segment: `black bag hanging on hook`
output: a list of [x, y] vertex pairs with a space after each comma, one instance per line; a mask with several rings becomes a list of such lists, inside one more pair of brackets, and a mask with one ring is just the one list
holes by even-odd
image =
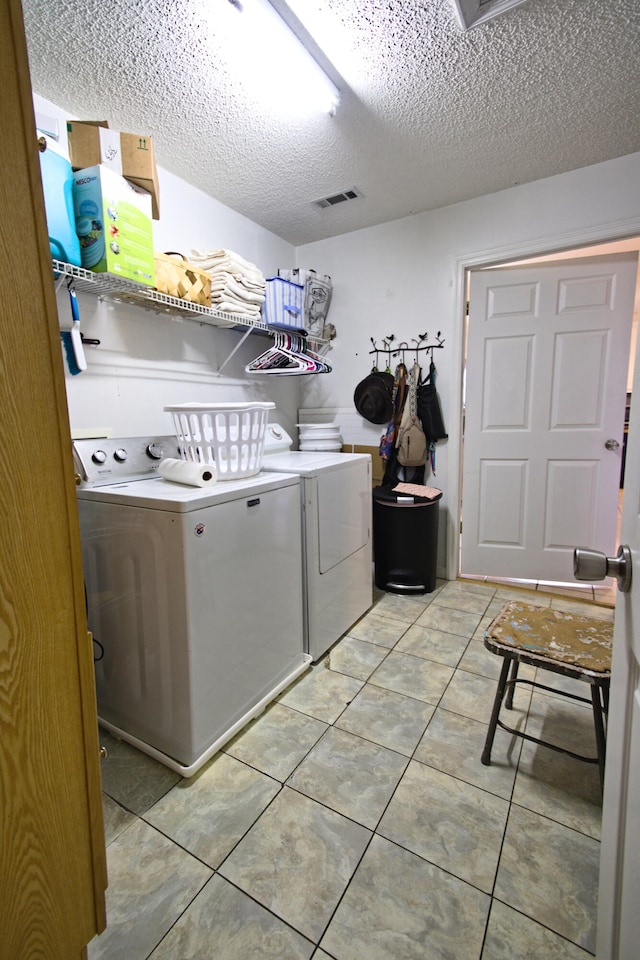
[[435, 384], [436, 369], [432, 359], [430, 366], [428, 377], [418, 385], [417, 403], [418, 413], [427, 442], [431, 443], [448, 438], [445, 428], [440, 403]]

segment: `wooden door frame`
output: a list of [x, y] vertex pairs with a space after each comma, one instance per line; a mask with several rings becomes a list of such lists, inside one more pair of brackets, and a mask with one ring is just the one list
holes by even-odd
[[457, 380], [452, 383], [449, 397], [450, 421], [458, 424], [458, 443], [448, 443], [448, 502], [446, 540], [446, 579], [455, 580], [460, 574], [460, 562], [459, 539], [461, 519], [463, 418], [463, 381], [465, 369], [465, 327], [468, 272], [482, 268], [503, 266], [517, 260], [558, 254], [600, 244], [626, 240], [640, 236], [640, 217], [612, 222], [602, 227], [592, 227], [566, 234], [548, 236], [540, 239], [515, 243], [474, 252], [457, 258], [455, 262], [455, 294], [452, 331], [450, 342], [452, 353], [452, 380], [457, 370]]
[[106, 866], [92, 642], [87, 630], [77, 504], [58, 316], [45, 212], [23, 18], [20, 0], [0, 0], [0, 102], [3, 108], [3, 181], [0, 191], [0, 249], [2, 253], [0, 299], [3, 333], [0, 341], [2, 414], [4, 523], [0, 525], [2, 580], [0, 599], [2, 737], [0, 741], [0, 795], [3, 811], [0, 845], [0, 911], [3, 915], [3, 956], [41, 956], [53, 959], [81, 956], [87, 942], [105, 927]]

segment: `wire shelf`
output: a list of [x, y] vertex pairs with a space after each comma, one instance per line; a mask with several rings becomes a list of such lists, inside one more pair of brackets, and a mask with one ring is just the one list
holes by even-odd
[[144, 284], [122, 278], [106, 273], [96, 273], [74, 265], [53, 259], [53, 272], [59, 276], [73, 277], [77, 291], [90, 294], [102, 299], [133, 304], [156, 313], [182, 316], [218, 327], [252, 329], [273, 335], [273, 329], [261, 321], [255, 320], [242, 316], [220, 311], [159, 292]]

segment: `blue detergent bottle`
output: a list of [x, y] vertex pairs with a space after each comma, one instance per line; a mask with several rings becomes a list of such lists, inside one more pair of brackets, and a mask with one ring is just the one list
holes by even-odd
[[80, 243], [76, 231], [72, 191], [73, 177], [70, 161], [54, 150], [47, 140], [47, 149], [39, 153], [51, 257], [80, 267], [81, 261]]

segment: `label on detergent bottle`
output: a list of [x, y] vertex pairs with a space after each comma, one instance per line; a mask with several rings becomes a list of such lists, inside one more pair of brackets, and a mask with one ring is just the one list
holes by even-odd
[[93, 199], [86, 199], [79, 202], [76, 206], [76, 230], [79, 238], [82, 263], [83, 267], [89, 269], [97, 264], [105, 256], [105, 241], [101, 210]]

